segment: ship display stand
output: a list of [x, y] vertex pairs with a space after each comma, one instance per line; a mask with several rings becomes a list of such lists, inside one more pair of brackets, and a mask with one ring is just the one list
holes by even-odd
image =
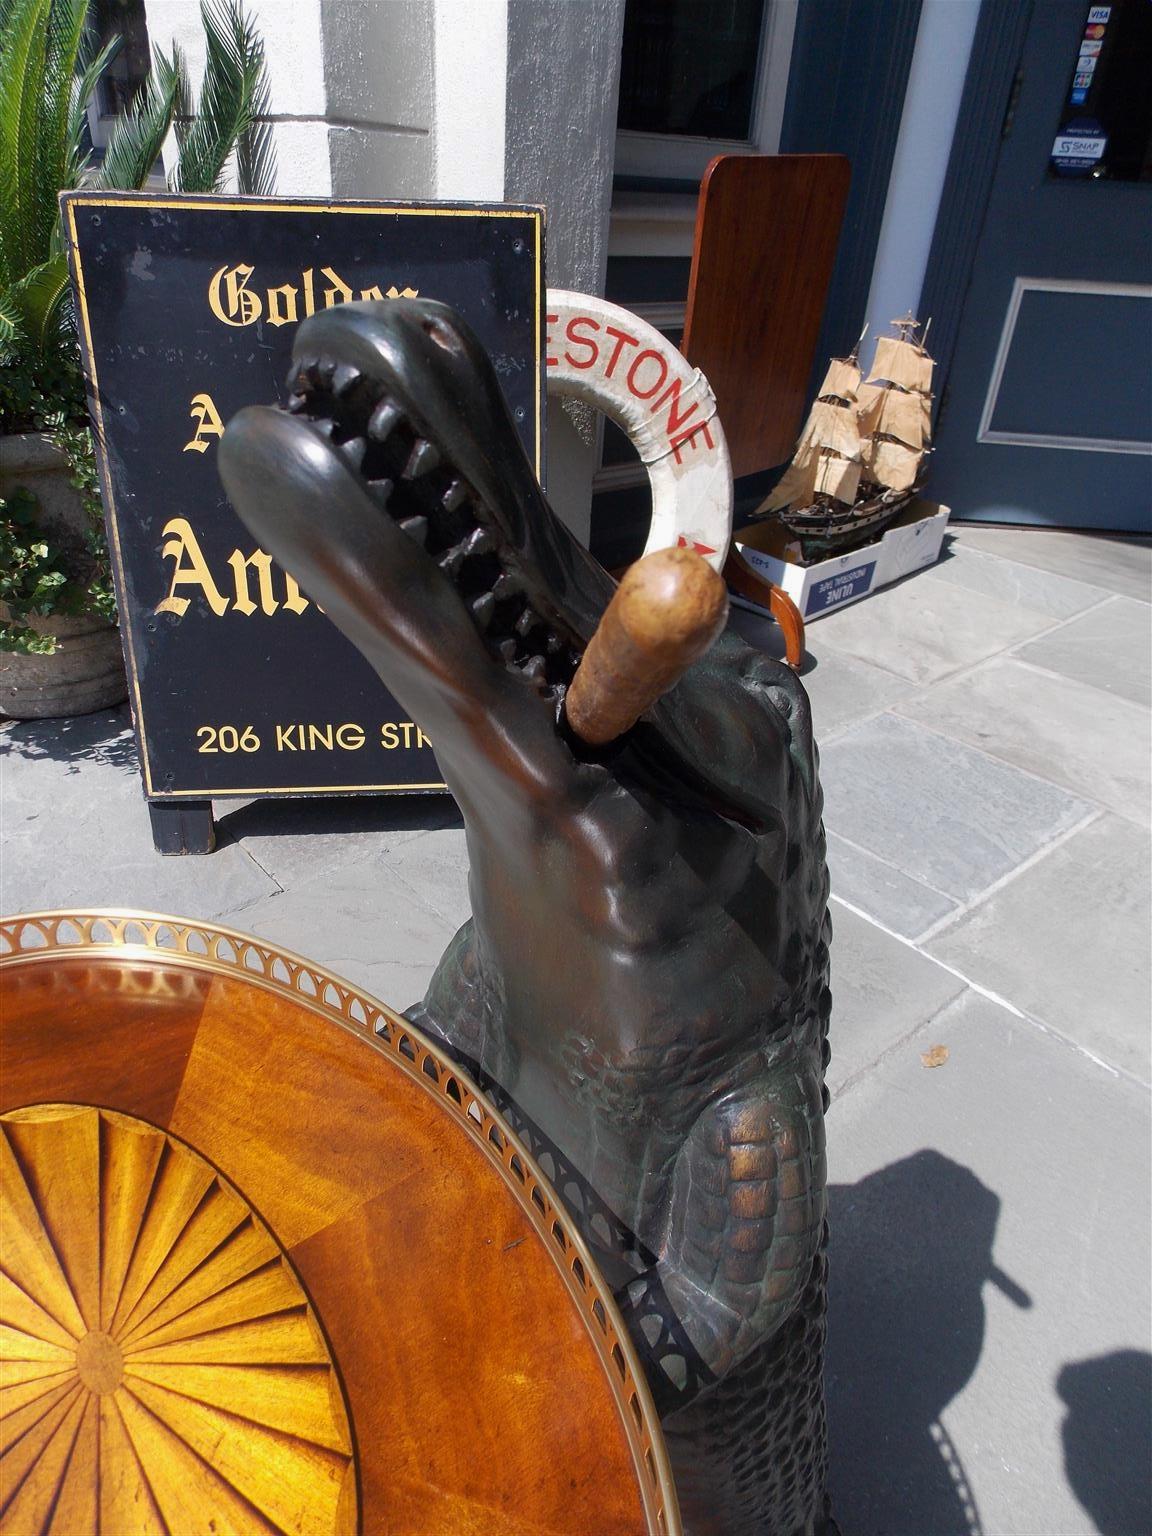
[[[861, 341], [848, 358], [832, 358], [784, 475], [733, 541], [743, 560], [763, 577], [777, 584], [796, 602], [805, 620], [816, 618], [934, 562], [940, 551], [949, 510], [926, 500], [922, 495], [931, 453], [933, 362], [912, 314], [892, 323], [897, 335], [878, 337], [871, 369], [866, 377], [857, 360]], [[764, 608], [752, 594], [733, 589], [744, 606]]]

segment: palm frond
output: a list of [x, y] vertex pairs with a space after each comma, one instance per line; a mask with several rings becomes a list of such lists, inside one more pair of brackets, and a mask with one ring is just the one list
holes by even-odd
[[6, 364], [12, 355], [15, 343], [20, 334], [20, 319], [18, 307], [7, 289], [0, 292], [0, 365]]
[[55, 336], [62, 319], [61, 306], [68, 289], [68, 268], [65, 256], [59, 252], [31, 270], [8, 288], [4, 295], [4, 312], [15, 331], [34, 353], [43, 354]]
[[78, 61], [87, 26], [87, 0], [52, 0], [46, 43], [38, 174], [45, 202], [53, 205], [50, 219], [51, 231], [56, 229], [55, 201], [58, 191], [69, 185], [68, 170], [78, 156], [68, 137], [73, 120], [72, 94]]
[[51, 0], [10, 0], [7, 10], [3, 52], [0, 56], [0, 204], [5, 212], [0, 224], [0, 285], [8, 286], [46, 255], [49, 232], [43, 229], [43, 209], [38, 206], [39, 185], [37, 167], [43, 103], [42, 88]]
[[[206, 39], [206, 67], [194, 122], [183, 136], [179, 161], [171, 181], [174, 190], [209, 193], [220, 189], [228, 160], [239, 142], [255, 128], [267, 128], [255, 122], [261, 85], [266, 83], [262, 41], [253, 23], [245, 16], [240, 0], [202, 0], [201, 13]], [[265, 135], [247, 150], [249, 169], [266, 177], [270, 168], [270, 146]]]
[[[174, 41], [172, 46], [173, 50], [173, 60], [177, 75], [177, 88], [173, 126], [178, 148], [178, 153], [182, 153], [183, 147], [192, 129], [195, 119], [193, 94], [186, 59], [178, 44]], [[169, 178], [169, 182], [174, 186], [174, 172]]]
[[107, 188], [132, 189], [141, 187], [158, 159], [172, 120], [180, 83], [176, 56], [168, 57], [157, 51], [147, 80], [128, 111], [118, 118], [111, 133], [97, 184]]
[[265, 65], [263, 42], [257, 38], [258, 57], [256, 77], [251, 103], [251, 126], [238, 137], [236, 149], [237, 190], [244, 195], [271, 196], [276, 188], [277, 168], [271, 120], [271, 90]]
[[73, 80], [68, 138], [70, 147], [70, 159], [64, 186], [76, 187], [87, 167], [87, 157], [82, 148], [88, 106], [104, 71], [120, 51], [123, 39], [118, 35], [94, 52], [94, 41], [89, 34], [82, 46]]

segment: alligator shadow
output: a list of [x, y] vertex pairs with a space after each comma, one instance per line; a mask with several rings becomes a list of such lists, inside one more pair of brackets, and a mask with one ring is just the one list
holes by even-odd
[[1031, 1307], [1031, 1298], [995, 1267], [992, 1253], [1001, 1201], [971, 1171], [935, 1151], [924, 1150], [851, 1185], [834, 1185], [829, 1188], [831, 1235], [827, 1393], [830, 1427], [830, 1481], [834, 1508], [847, 1536], [971, 1536], [982, 1529], [962, 1464], [940, 1421], [945, 1408], [970, 1380], [981, 1356], [985, 1325], [983, 1287], [990, 1281], [1020, 1307]]
[[1102, 1536], [1132, 1536], [1152, 1529], [1152, 1354], [1127, 1348], [1104, 1356], [1067, 1364], [1061, 1371], [1055, 1385], [1068, 1410], [1062, 1426], [1065, 1467], [1069, 1485]]

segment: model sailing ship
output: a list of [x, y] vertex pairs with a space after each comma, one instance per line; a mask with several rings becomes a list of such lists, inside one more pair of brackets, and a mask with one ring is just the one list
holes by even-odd
[[832, 360], [785, 475], [754, 515], [765, 520], [742, 531], [745, 543], [761, 544], [752, 531], [775, 523], [799, 542], [801, 563], [810, 564], [876, 538], [921, 490], [930, 449], [933, 361], [925, 350], [918, 322], [910, 315], [893, 323], [898, 335], [878, 338], [871, 374], [865, 381], [857, 360], [860, 342], [849, 358]]

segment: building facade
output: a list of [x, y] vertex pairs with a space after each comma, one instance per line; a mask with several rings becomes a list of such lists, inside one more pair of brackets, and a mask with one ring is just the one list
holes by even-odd
[[[608, 295], [676, 337], [683, 324], [700, 176], [716, 153], [838, 152], [852, 161], [852, 185], [814, 367], [908, 310], [933, 323], [930, 345], [939, 365], [933, 492], [961, 517], [1148, 531], [1152, 442], [1149, 339], [1152, 335], [1152, 20], [1145, 0], [1090, 6], [1086, 0], [247, 0], [266, 42], [281, 194], [343, 198], [529, 199], [547, 205], [549, 283]], [[625, 441], [575, 405], [549, 409], [550, 489], [564, 516], [612, 561], [630, 552], [644, 519], [644, 475]], [[105, 19], [162, 47], [179, 40], [196, 72], [203, 46], [196, 0], [100, 0]], [[737, 512], [757, 502], [772, 474], [737, 484]]]

